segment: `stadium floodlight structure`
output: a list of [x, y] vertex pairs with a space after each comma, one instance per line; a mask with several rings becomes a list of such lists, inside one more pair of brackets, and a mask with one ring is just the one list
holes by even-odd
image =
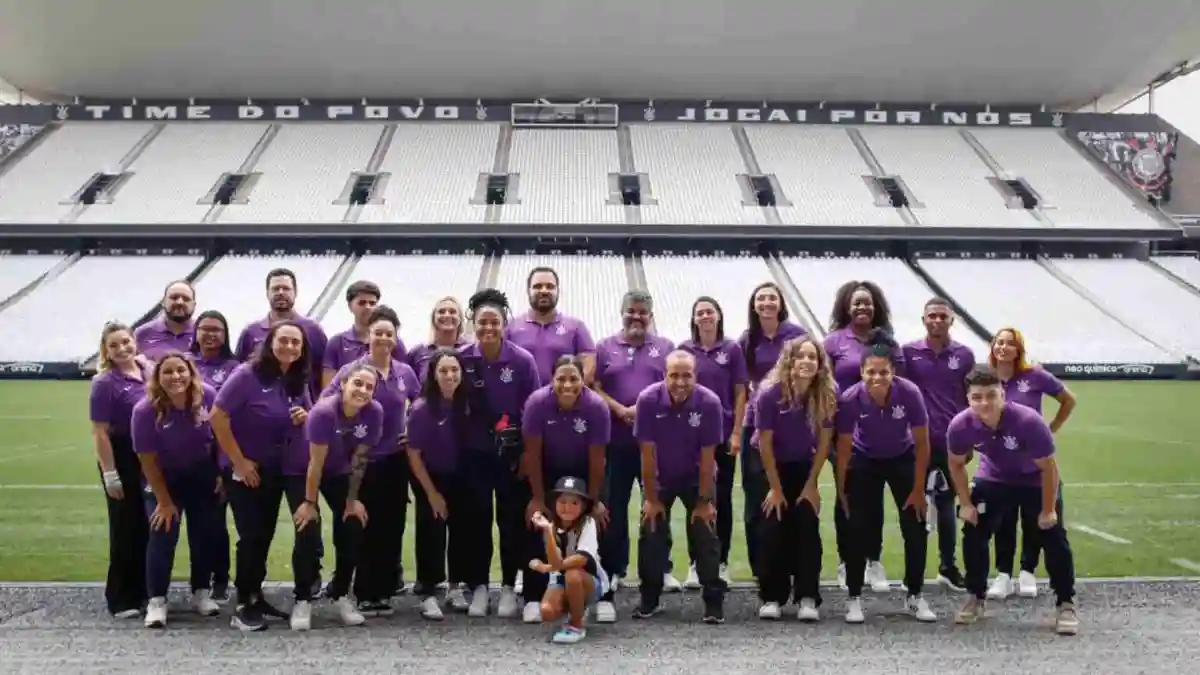
[[585, 99], [577, 103], [554, 103], [545, 98], [531, 103], [511, 103], [511, 124], [517, 128], [616, 128], [619, 123], [619, 105], [612, 103], [603, 103], [593, 99]]

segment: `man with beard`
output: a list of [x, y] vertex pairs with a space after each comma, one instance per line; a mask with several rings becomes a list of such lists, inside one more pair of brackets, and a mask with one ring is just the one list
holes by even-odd
[[[665, 380], [667, 356], [675, 349], [671, 341], [648, 333], [653, 317], [653, 300], [646, 291], [634, 290], [625, 294], [622, 303], [622, 331], [601, 340], [596, 349], [596, 374], [594, 390], [603, 397], [612, 414], [612, 427], [606, 462], [607, 504], [610, 511], [610, 524], [603, 536], [601, 558], [614, 590], [619, 586], [619, 579], [627, 574], [630, 551], [628, 512], [634, 482], [641, 478], [641, 453], [633, 434], [638, 396], [648, 387]], [[602, 623], [614, 622], [616, 618], [611, 589], [596, 605], [596, 621]], [[681, 590], [680, 582], [672, 577], [667, 565], [662, 582], [664, 590], [675, 592]]]
[[176, 280], [167, 285], [160, 304], [161, 314], [153, 320], [137, 328], [134, 335], [139, 352], [155, 362], [164, 354], [170, 351], [187, 353], [191, 347], [195, 334], [195, 328], [191, 319], [196, 305], [194, 288], [188, 280]]
[[509, 323], [505, 331], [505, 337], [528, 351], [535, 357], [541, 382], [552, 382], [554, 365], [562, 356], [577, 356], [583, 364], [584, 383], [591, 384], [594, 380], [596, 361], [595, 344], [586, 325], [578, 319], [568, 316], [557, 310], [559, 295], [559, 278], [556, 271], [549, 267], [535, 267], [527, 277], [527, 288], [530, 311]]
[[967, 406], [965, 375], [975, 367], [975, 356], [969, 348], [952, 340], [949, 334], [956, 318], [948, 300], [935, 297], [926, 302], [922, 319], [927, 332], [926, 338], [902, 346], [907, 376], [921, 390], [929, 415], [930, 442], [932, 451], [927, 489], [935, 510], [940, 558], [938, 583], [957, 591], [965, 590], [965, 582], [956, 564], [956, 520], [946, 440], [950, 421]]
[[321, 384], [322, 363], [328, 342], [327, 336], [319, 324], [294, 310], [298, 286], [294, 272], [283, 267], [268, 271], [265, 282], [268, 300], [270, 307], [267, 315], [264, 319], [248, 324], [240, 334], [235, 352], [239, 361], [247, 362], [264, 340], [271, 326], [278, 321], [291, 320], [301, 327], [308, 341], [313, 379], [311, 386], [313, 398], [318, 398], [322, 389]]

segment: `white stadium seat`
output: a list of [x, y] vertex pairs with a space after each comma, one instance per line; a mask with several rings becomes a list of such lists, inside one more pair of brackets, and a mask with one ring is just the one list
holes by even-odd
[[505, 206], [500, 221], [507, 224], [534, 223], [623, 223], [625, 218], [623, 206], [606, 204], [609, 196], [608, 175], [620, 172], [617, 131], [611, 130], [537, 130], [519, 129], [514, 131], [508, 172], [519, 175], [518, 204]]
[[559, 309], [585, 322], [595, 341], [617, 332], [621, 326], [621, 298], [630, 288], [623, 256], [613, 255], [588, 256], [578, 255], [517, 255], [502, 256], [496, 287], [506, 294], [515, 315], [528, 311], [527, 279], [530, 271], [539, 265], [554, 268], [559, 275], [560, 289]]
[[229, 322], [231, 344], [235, 343], [241, 330], [249, 323], [263, 319], [268, 314], [269, 304], [266, 291], [266, 274], [276, 268], [290, 269], [297, 277], [297, 294], [295, 310], [307, 316], [344, 261], [344, 256], [334, 255], [227, 255], [216, 260], [196, 283], [197, 312], [214, 309], [221, 311]]
[[5, 302], [21, 291], [37, 281], [65, 259], [63, 255], [26, 255], [0, 254], [0, 303]]
[[678, 344], [690, 338], [691, 307], [699, 296], [710, 296], [720, 304], [724, 315], [724, 329], [727, 337], [737, 339], [747, 326], [750, 293], [761, 283], [775, 280], [761, 257], [703, 256], [670, 256], [648, 255], [642, 259], [648, 288], [655, 302], [656, 325], [659, 332]]

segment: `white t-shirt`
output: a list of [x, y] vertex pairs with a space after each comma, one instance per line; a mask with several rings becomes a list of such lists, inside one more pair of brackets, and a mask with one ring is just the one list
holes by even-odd
[[595, 569], [586, 569], [596, 577], [598, 590], [602, 594], [608, 592], [610, 583], [606, 573], [602, 567], [599, 549], [598, 528], [594, 518], [586, 516], [581, 528], [574, 528], [569, 531], [558, 530], [557, 535], [558, 544], [563, 559], [579, 554], [586, 554], [595, 562]]

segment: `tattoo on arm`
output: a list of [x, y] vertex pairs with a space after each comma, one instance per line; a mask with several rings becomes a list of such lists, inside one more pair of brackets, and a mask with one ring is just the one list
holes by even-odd
[[350, 501], [357, 501], [360, 487], [368, 464], [369, 447], [365, 445], [360, 445], [357, 448], [351, 460], [351, 475], [347, 500]]

